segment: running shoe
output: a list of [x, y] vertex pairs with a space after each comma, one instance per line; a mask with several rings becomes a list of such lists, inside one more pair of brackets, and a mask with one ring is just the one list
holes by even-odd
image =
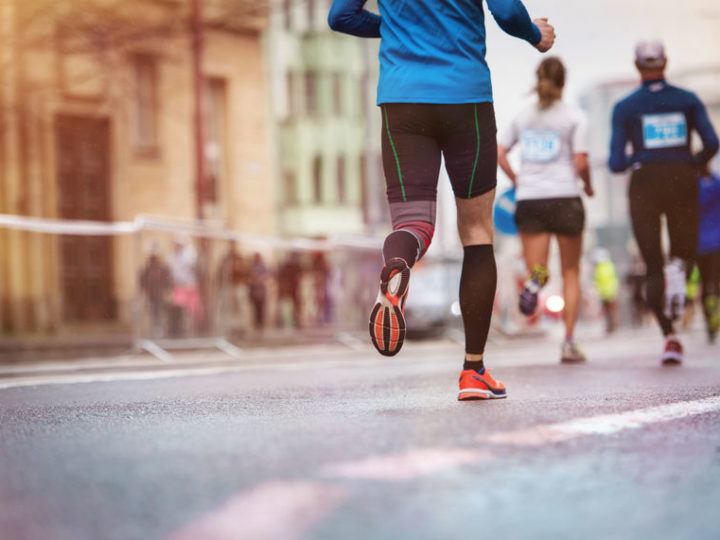
[[405, 260], [401, 258], [393, 258], [386, 262], [381, 272], [380, 288], [376, 302], [371, 312], [369, 326], [369, 330], [373, 345], [382, 354], [386, 356], [392, 356], [398, 353], [402, 346], [404, 341], [406, 330], [404, 315], [405, 302], [408, 290], [410, 271]]
[[683, 348], [679, 340], [675, 337], [669, 337], [666, 341], [664, 353], [663, 352], [661, 363], [666, 366], [681, 365], [683, 358]]
[[576, 364], [586, 362], [586, 357], [580, 347], [573, 342], [567, 341], [562, 345], [561, 356], [561, 363], [566, 364]]
[[548, 277], [548, 272], [546, 268], [540, 265], [535, 265], [525, 283], [522, 291], [519, 296], [519, 308], [522, 313], [529, 316], [533, 314], [537, 308], [538, 302], [538, 294], [547, 281]]
[[684, 261], [678, 258], [674, 257], [667, 262], [664, 268], [665, 292], [665, 299], [664, 312], [666, 317], [673, 321], [679, 320], [683, 314], [685, 305], [686, 289], [686, 278], [685, 265]]
[[458, 400], [462, 401], [469, 400], [500, 399], [506, 398], [506, 390], [505, 386], [502, 382], [494, 380], [489, 373], [489, 369], [484, 368], [479, 371], [470, 369], [461, 371], [459, 382], [459, 391]]

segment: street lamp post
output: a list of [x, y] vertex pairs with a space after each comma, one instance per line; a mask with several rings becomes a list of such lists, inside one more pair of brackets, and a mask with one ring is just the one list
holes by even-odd
[[204, 206], [206, 201], [207, 185], [204, 136], [204, 88], [203, 65], [203, 51], [204, 47], [202, 17], [202, 0], [192, 0], [191, 26], [192, 44], [193, 77], [194, 95], [194, 118], [196, 173], [196, 218], [202, 221], [205, 217]]

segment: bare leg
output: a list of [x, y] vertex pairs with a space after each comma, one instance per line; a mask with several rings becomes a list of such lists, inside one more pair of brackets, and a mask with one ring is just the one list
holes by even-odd
[[550, 233], [538, 233], [520, 232], [519, 234], [523, 249], [523, 254], [528, 275], [536, 265], [540, 265], [546, 268], [549, 255], [550, 237]]
[[563, 294], [565, 302], [564, 314], [563, 314], [566, 331], [566, 339], [572, 339], [575, 326], [579, 311], [580, 293], [580, 259], [582, 251], [582, 234], [575, 236], [566, 236], [558, 235], [557, 237], [561, 260], [561, 264], [563, 280]]
[[493, 244], [493, 234], [492, 211], [495, 195], [495, 188], [489, 192], [477, 197], [470, 199], [464, 199], [456, 198], [458, 229], [461, 242], [463, 246], [488, 244]]

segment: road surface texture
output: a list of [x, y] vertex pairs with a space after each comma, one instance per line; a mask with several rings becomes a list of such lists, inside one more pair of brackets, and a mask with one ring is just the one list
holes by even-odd
[[654, 327], [586, 341], [589, 364], [577, 366], [558, 365], [559, 346], [555, 338], [492, 343], [486, 360], [508, 387], [508, 399], [485, 402], [457, 402], [457, 385], [462, 347], [450, 341], [410, 342], [396, 358], [379, 357], [365, 344], [354, 349], [338, 344], [256, 351], [232, 363], [215, 353], [184, 355], [171, 365], [160, 365], [147, 358], [16, 367], [0, 373], [0, 537], [4, 539], [82, 540], [113, 539], [393, 539], [720, 538], [720, 345], [709, 346], [699, 330], [684, 336], [688, 358], [680, 369], [659, 366], [662, 343]]

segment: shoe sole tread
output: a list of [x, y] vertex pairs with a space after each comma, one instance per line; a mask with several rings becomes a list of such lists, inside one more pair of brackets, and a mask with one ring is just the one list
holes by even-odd
[[386, 267], [381, 274], [381, 284], [378, 299], [371, 312], [369, 324], [369, 333], [373, 344], [378, 352], [385, 356], [395, 356], [400, 350], [404, 342], [406, 331], [404, 315], [401, 307], [404, 303], [404, 298], [408, 290], [410, 270], [406, 265], [400, 272], [400, 277], [396, 292], [392, 293], [388, 291], [390, 281], [394, 279], [398, 272], [393, 273], [391, 268], [386, 277]]

